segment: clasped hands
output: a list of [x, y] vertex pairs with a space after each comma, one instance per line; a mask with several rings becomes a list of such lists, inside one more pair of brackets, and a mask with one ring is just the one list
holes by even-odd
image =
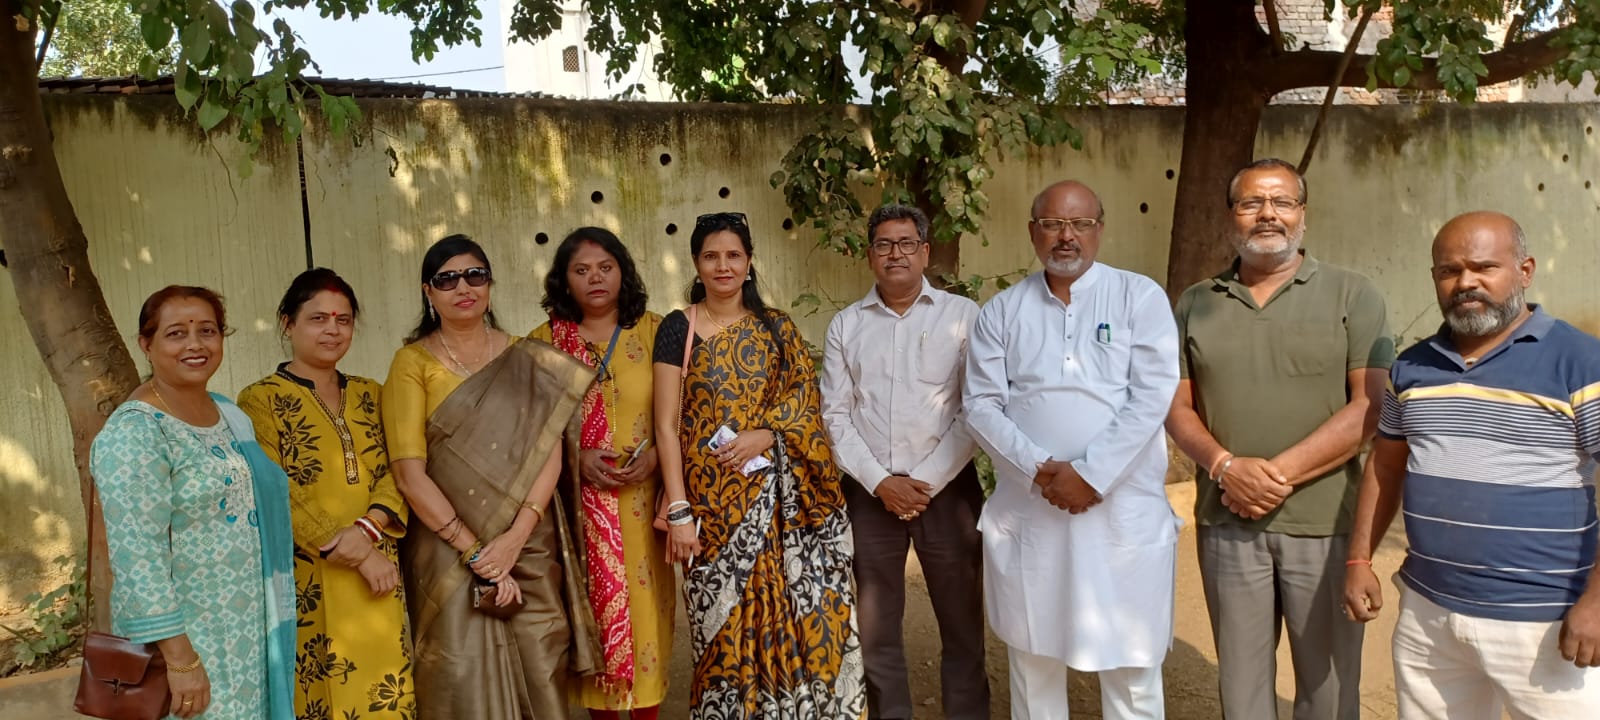
[[1226, 462], [1222, 477], [1218, 479], [1219, 488], [1223, 491], [1222, 502], [1227, 509], [1243, 518], [1254, 520], [1263, 517], [1281, 505], [1294, 489], [1284, 474], [1269, 460], [1257, 457], [1234, 457]]
[[339, 530], [328, 543], [318, 548], [330, 562], [356, 570], [360, 573], [375, 597], [392, 592], [399, 583], [398, 567], [384, 555], [358, 527], [352, 525]]
[[613, 450], [605, 449], [586, 449], [579, 452], [579, 472], [583, 480], [601, 489], [607, 490], [620, 488], [640, 483], [650, 476], [655, 470], [657, 463], [656, 449], [650, 446], [639, 457], [625, 468], [617, 468], [613, 463], [626, 461], [627, 455]]
[[883, 478], [873, 491], [889, 512], [894, 513], [901, 521], [908, 521], [917, 517], [926, 509], [931, 499], [932, 486], [928, 483], [903, 475], [890, 475]]
[[1043, 497], [1052, 505], [1075, 515], [1083, 512], [1103, 501], [1103, 497], [1068, 462], [1051, 460], [1038, 464], [1033, 482], [1041, 488]]

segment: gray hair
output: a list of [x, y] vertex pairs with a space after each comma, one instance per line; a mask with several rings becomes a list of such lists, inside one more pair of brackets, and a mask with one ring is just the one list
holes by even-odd
[[1232, 208], [1236, 200], [1235, 196], [1238, 185], [1244, 175], [1251, 172], [1263, 170], [1283, 170], [1288, 172], [1296, 178], [1298, 183], [1299, 201], [1303, 204], [1309, 201], [1307, 184], [1304, 177], [1295, 166], [1280, 158], [1265, 158], [1253, 162], [1236, 172], [1228, 184], [1226, 201], [1228, 207]]
[[1519, 265], [1530, 257], [1527, 247], [1526, 235], [1521, 225], [1511, 218], [1514, 258], [1515, 262]]
[[879, 207], [869, 216], [868, 233], [867, 237], [869, 244], [875, 236], [876, 228], [886, 222], [898, 220], [913, 220], [920, 240], [924, 242], [928, 241], [930, 221], [927, 215], [917, 207], [900, 204], [888, 204]]

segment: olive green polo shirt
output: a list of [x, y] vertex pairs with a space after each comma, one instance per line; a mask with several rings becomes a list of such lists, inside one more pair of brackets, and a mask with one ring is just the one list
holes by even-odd
[[[1199, 416], [1218, 442], [1237, 456], [1271, 458], [1305, 438], [1348, 403], [1347, 371], [1365, 368], [1389, 369], [1395, 357], [1395, 343], [1387, 328], [1385, 302], [1370, 279], [1346, 269], [1319, 263], [1307, 253], [1293, 280], [1284, 284], [1259, 308], [1238, 277], [1238, 261], [1221, 274], [1190, 287], [1181, 295], [1175, 310], [1181, 346], [1180, 375], [1193, 383]], [[1298, 487], [1277, 510], [1256, 521], [1247, 520], [1229, 511], [1221, 502], [1221, 492], [1204, 467], [1197, 468], [1196, 519], [1200, 525], [1230, 525], [1300, 536], [1325, 536], [1348, 533], [1362, 468], [1354, 458], [1323, 476]]]

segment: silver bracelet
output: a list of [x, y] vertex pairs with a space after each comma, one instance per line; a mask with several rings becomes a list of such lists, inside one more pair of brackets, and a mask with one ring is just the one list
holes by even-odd
[[1211, 478], [1220, 488], [1222, 479], [1224, 478], [1228, 469], [1236, 457], [1231, 454], [1222, 464], [1217, 474], [1212, 476]]

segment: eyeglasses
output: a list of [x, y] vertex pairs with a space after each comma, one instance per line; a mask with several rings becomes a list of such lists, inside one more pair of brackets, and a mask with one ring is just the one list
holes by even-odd
[[492, 278], [491, 271], [485, 267], [473, 267], [462, 271], [448, 271], [440, 272], [432, 276], [428, 282], [436, 291], [450, 291], [456, 289], [463, 277], [470, 287], [481, 287], [487, 284]]
[[743, 228], [748, 227], [746, 215], [741, 212], [719, 212], [699, 215], [696, 220], [696, 228], [702, 228], [716, 226], [725, 226], [731, 228]]
[[1287, 197], [1264, 198], [1260, 197], [1250, 197], [1234, 202], [1233, 209], [1237, 215], [1250, 215], [1258, 213], [1270, 202], [1275, 211], [1281, 213], [1291, 212], [1305, 205], [1301, 200]]
[[908, 256], [918, 251], [925, 242], [919, 239], [906, 238], [897, 241], [881, 240], [872, 242], [869, 246], [874, 254], [878, 256], [886, 256], [890, 254], [892, 249], [897, 248], [902, 255]]
[[1047, 233], [1058, 234], [1070, 227], [1074, 235], [1081, 235], [1090, 232], [1100, 225], [1101, 221], [1095, 218], [1075, 218], [1071, 219], [1053, 218], [1034, 218], [1031, 222]]

